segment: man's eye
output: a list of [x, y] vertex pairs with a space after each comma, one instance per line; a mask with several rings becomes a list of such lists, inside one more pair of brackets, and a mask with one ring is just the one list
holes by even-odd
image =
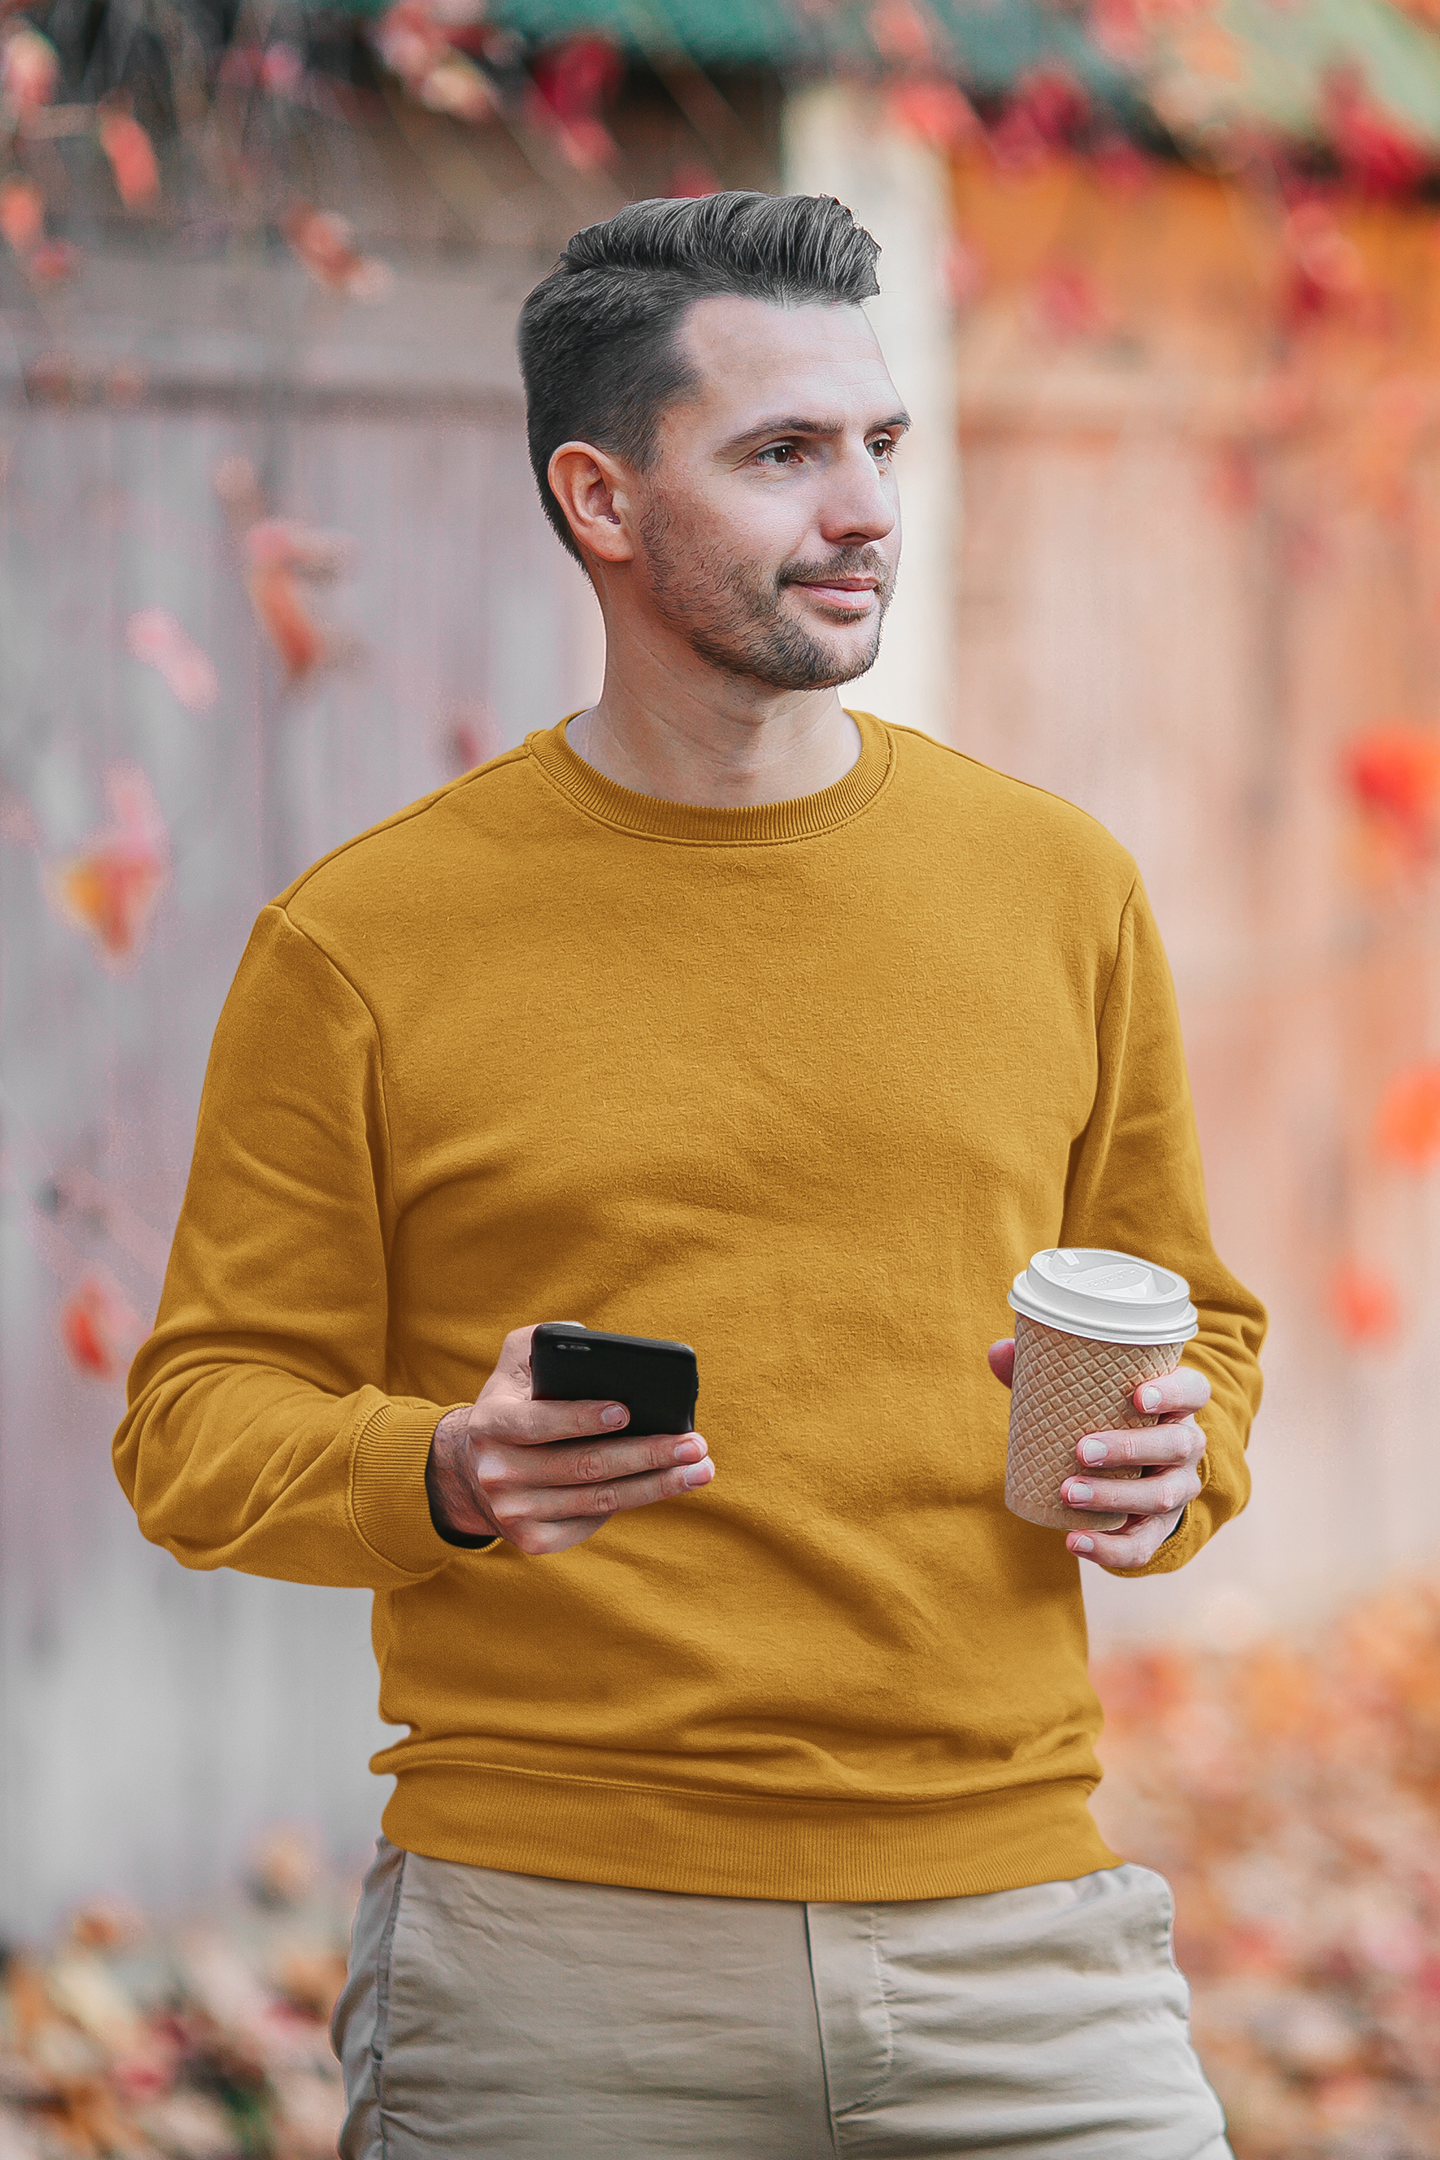
[[770, 461], [779, 466], [788, 465], [797, 454], [795, 446], [790, 444], [779, 444], [767, 447], [758, 454], [760, 461]]
[[873, 456], [879, 461], [889, 458], [894, 452], [897, 446], [896, 439], [887, 435], [873, 439], [869, 446]]

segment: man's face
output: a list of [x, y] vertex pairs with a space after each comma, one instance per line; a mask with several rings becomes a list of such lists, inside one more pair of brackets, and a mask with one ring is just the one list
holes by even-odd
[[705, 659], [728, 672], [788, 691], [842, 684], [867, 670], [875, 657], [900, 553], [900, 523], [893, 454], [908, 421], [863, 310], [841, 305], [780, 306], [726, 295], [696, 302], [683, 321], [679, 338], [700, 387], [665, 410], [660, 423], [657, 461], [640, 481], [637, 569], [655, 608]]

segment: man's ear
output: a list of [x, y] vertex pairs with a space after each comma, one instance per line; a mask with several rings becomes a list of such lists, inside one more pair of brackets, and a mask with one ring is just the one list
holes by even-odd
[[549, 460], [546, 476], [581, 551], [604, 562], [619, 563], [633, 560], [635, 549], [629, 527], [634, 507], [628, 471], [622, 462], [590, 444], [573, 440], [558, 447]]

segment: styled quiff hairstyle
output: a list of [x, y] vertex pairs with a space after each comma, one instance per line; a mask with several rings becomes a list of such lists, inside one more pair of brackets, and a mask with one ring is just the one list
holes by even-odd
[[553, 270], [527, 297], [519, 321], [519, 354], [526, 395], [529, 452], [543, 507], [560, 541], [578, 562], [583, 559], [548, 479], [548, 462], [559, 444], [574, 439], [589, 442], [643, 471], [654, 463], [659, 414], [696, 385], [678, 346], [677, 334], [686, 309], [703, 297], [734, 294], [780, 305], [806, 303], [859, 304], [879, 291], [875, 270], [879, 246], [838, 201], [829, 197], [727, 191], [699, 199], [656, 199], [638, 202], [573, 237]]

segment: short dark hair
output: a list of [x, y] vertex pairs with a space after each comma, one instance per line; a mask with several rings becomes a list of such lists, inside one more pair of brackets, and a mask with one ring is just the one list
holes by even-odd
[[782, 305], [810, 302], [858, 305], [879, 291], [875, 268], [880, 247], [832, 197], [729, 191], [698, 199], [656, 199], [637, 202], [574, 235], [553, 270], [530, 293], [520, 314], [518, 343], [527, 403], [527, 444], [543, 507], [561, 542], [577, 560], [583, 559], [547, 477], [549, 460], [562, 441], [587, 440], [643, 470], [653, 462], [660, 412], [694, 385], [692, 374], [676, 346], [684, 311], [699, 298], [730, 293]]

